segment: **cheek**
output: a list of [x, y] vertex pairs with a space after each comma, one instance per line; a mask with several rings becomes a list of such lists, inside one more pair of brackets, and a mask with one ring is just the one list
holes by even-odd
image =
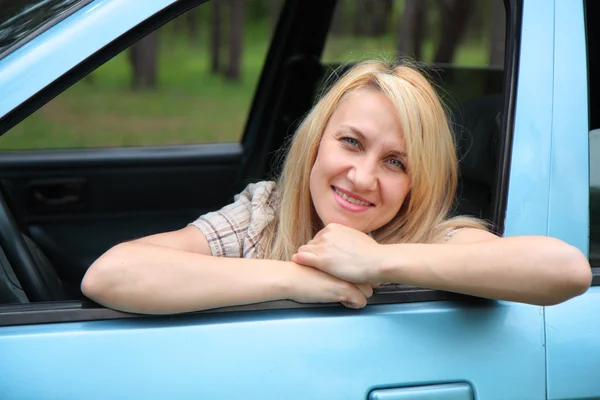
[[[320, 184], [327, 183], [323, 182], [330, 178], [333, 172], [332, 170], [334, 167], [331, 162], [331, 155], [327, 156], [327, 149], [320, 149], [314, 164], [311, 170], [310, 176], [311, 186], [314, 184]], [[325, 153], [325, 156], [322, 155]]]
[[410, 180], [406, 178], [398, 180], [394, 180], [388, 184], [384, 201], [392, 208], [394, 208], [396, 212], [400, 209], [407, 197], [409, 193], [410, 189]]

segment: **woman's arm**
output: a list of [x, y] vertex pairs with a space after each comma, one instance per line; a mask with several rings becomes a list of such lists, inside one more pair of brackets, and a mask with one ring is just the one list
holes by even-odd
[[[383, 246], [378, 272], [379, 277], [384, 281], [401, 282], [408, 284], [451, 291], [489, 298], [506, 300], [541, 305], [553, 305], [583, 293], [587, 290], [591, 282], [591, 269], [587, 260], [579, 250], [557, 239], [537, 236], [528, 236], [501, 238], [473, 229], [466, 229], [455, 234], [447, 244], [419, 245], [420, 244]], [[490, 236], [486, 240], [468, 241], [466, 237], [482, 237], [479, 231]]]
[[243, 259], [211, 257], [207, 241], [196, 227], [188, 227], [178, 231], [160, 234], [117, 245], [108, 251], [92, 264], [82, 282], [82, 292], [93, 300], [108, 307], [130, 312], [156, 314], [177, 313], [281, 299], [290, 299], [302, 302], [343, 302], [346, 306], [363, 307], [366, 303], [366, 298], [372, 294], [370, 286], [350, 284], [313, 268], [298, 265], [294, 263], [269, 260]]
[[301, 247], [293, 260], [304, 265], [313, 266], [340, 278], [355, 282], [368, 282], [372, 283], [393, 282], [462, 293], [482, 297], [543, 305], [556, 304], [585, 292], [591, 283], [591, 271], [588, 261], [579, 250], [559, 240], [547, 237], [529, 236], [502, 238], [481, 230], [473, 229], [461, 229], [444, 244], [413, 244], [379, 245], [366, 235], [339, 225], [328, 225], [309, 245]]

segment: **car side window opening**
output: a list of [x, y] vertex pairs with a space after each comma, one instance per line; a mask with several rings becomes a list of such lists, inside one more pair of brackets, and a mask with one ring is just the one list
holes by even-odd
[[[170, 22], [121, 53], [70, 88], [0, 137], [0, 150], [36, 150], [173, 145], [224, 142], [239, 142], [276, 23], [283, 2], [250, 0], [242, 2], [226, 2], [212, 1], [189, 11]], [[499, 142], [504, 114], [505, 9], [502, 0], [456, 3], [446, 10], [447, 3], [416, 0], [357, 1], [339, 0], [321, 60], [327, 71], [373, 56], [408, 56], [423, 64], [439, 90], [451, 113], [458, 147], [461, 177], [457, 195], [457, 213], [468, 214], [485, 219], [490, 219]], [[18, 285], [11, 273], [4, 278], [8, 285]]]

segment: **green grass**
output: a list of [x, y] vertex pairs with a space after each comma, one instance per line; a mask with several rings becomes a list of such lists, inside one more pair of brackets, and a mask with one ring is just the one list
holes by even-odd
[[[130, 70], [126, 53], [120, 54], [87, 77], [57, 97], [0, 138], [0, 149], [8, 150], [171, 145], [196, 143], [237, 142], [240, 138], [267, 50], [269, 33], [253, 28], [244, 43], [243, 72], [240, 82], [228, 82], [224, 77], [213, 75], [210, 71], [206, 44], [202, 41], [192, 47], [183, 36], [161, 35], [158, 86], [155, 91], [134, 91], [130, 89]], [[351, 39], [334, 37], [329, 39], [324, 58], [325, 62], [358, 60], [370, 55], [393, 54], [393, 41], [392, 37]], [[462, 64], [485, 65], [486, 55], [481, 46], [465, 46], [459, 52], [457, 62]], [[425, 48], [425, 60], [432, 55], [433, 47], [429, 44]]]

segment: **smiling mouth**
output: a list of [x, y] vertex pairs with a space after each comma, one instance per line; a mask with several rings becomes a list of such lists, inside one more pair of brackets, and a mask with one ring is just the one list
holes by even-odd
[[332, 188], [336, 194], [348, 202], [359, 206], [368, 207], [374, 206], [374, 204], [357, 199], [353, 197], [349, 196], [345, 193], [344, 193], [334, 186], [332, 186]]

